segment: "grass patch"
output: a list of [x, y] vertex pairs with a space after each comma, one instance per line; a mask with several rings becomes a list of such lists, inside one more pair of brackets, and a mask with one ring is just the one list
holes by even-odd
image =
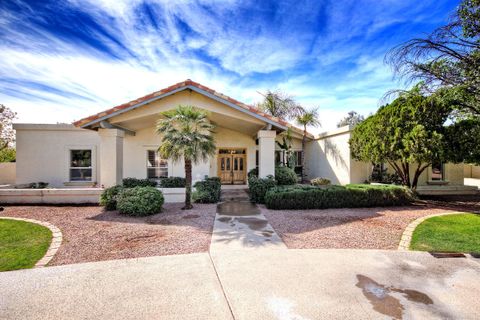
[[37, 261], [41, 259], [45, 254], [51, 242], [52, 237], [52, 233], [48, 228], [36, 224], [23, 221], [14, 220], [0, 219], [0, 271], [5, 271], [29, 268], [33, 267]]
[[434, 217], [428, 219], [421, 223], [415, 230], [413, 234], [410, 249], [423, 251], [468, 252], [480, 252], [480, 215], [472, 214], [457, 214]]

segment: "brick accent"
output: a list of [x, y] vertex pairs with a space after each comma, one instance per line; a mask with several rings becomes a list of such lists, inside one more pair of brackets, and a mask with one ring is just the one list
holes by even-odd
[[447, 212], [445, 213], [433, 214], [419, 218], [411, 222], [406, 228], [402, 235], [398, 248], [398, 250], [403, 251], [408, 251], [409, 249], [412, 238], [413, 233], [415, 229], [419, 224], [428, 219], [433, 217], [447, 215], [455, 214], [459, 214], [459, 212]]

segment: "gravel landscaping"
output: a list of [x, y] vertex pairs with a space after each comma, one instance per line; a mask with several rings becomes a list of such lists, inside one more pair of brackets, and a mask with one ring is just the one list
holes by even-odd
[[335, 209], [315, 210], [268, 210], [264, 206], [260, 206], [262, 212], [285, 243], [288, 248], [297, 249], [332, 248], [382, 249], [397, 249], [402, 233], [410, 222], [420, 217], [432, 214], [451, 211], [447, 209], [418, 206], [383, 208]]
[[83, 262], [150, 256], [204, 252], [209, 248], [216, 208], [216, 204], [195, 204], [194, 210], [181, 211], [182, 203], [169, 203], [164, 205], [164, 209], [162, 213], [146, 217], [132, 217], [121, 215], [114, 211], [104, 211], [102, 207], [94, 206], [87, 207], [47, 206], [16, 206], [6, 207], [0, 215], [5, 216], [29, 218], [49, 222], [61, 229], [63, 236], [63, 242], [57, 253], [49, 265], [59, 265]]

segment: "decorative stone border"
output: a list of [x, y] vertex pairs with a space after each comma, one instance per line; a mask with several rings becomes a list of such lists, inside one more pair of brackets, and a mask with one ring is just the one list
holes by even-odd
[[50, 223], [26, 218], [7, 217], [3, 216], [5, 217], [0, 217], [0, 219], [5, 219], [23, 221], [37, 224], [48, 228], [52, 233], [52, 239], [49, 247], [45, 255], [35, 264], [34, 268], [45, 267], [51, 260], [58, 250], [62, 242], [63, 237], [61, 231], [57, 227]]
[[398, 250], [404, 251], [408, 251], [409, 250], [410, 242], [411, 244], [412, 235], [415, 229], [419, 224], [428, 219], [433, 217], [440, 216], [455, 214], [462, 214], [459, 212], [447, 212], [445, 213], [433, 214], [426, 216], [418, 218], [409, 224], [406, 228], [402, 235], [398, 248]]

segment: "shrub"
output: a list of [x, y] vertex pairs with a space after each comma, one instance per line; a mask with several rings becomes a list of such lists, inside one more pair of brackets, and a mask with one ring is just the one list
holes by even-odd
[[155, 214], [161, 211], [164, 200], [162, 192], [152, 186], [144, 187], [137, 186], [132, 188], [124, 188], [119, 194], [117, 198], [117, 208], [120, 213], [135, 216], [143, 216]]
[[275, 168], [275, 181], [276, 179], [278, 185], [293, 185], [297, 183], [297, 176], [294, 170], [290, 168], [282, 166]]
[[106, 188], [102, 193], [100, 197], [100, 205], [105, 206], [105, 209], [109, 211], [112, 210], [116, 210], [117, 208], [117, 198], [119, 194], [123, 189], [123, 186], [119, 185], [114, 186], [109, 188]]
[[221, 192], [221, 183], [220, 178], [216, 177], [205, 177], [205, 180], [196, 182], [194, 186], [196, 190], [193, 194], [193, 198], [195, 202], [200, 203], [215, 203], [220, 200]]
[[397, 186], [381, 186], [361, 185], [331, 186], [324, 188], [313, 186], [300, 186], [277, 187], [270, 189], [265, 196], [265, 203], [268, 208], [273, 209], [313, 209], [336, 208], [370, 207], [381, 206], [393, 206], [406, 205], [412, 203], [415, 199], [414, 195], [409, 189]]
[[330, 185], [331, 183], [330, 179], [324, 178], [317, 177], [317, 178], [312, 179], [310, 183], [311, 183], [311, 185], [315, 186]]
[[249, 188], [249, 194], [251, 202], [260, 203], [264, 203], [265, 199], [265, 195], [270, 189], [276, 187], [277, 183], [273, 176], [269, 176], [266, 178], [258, 178], [254, 176], [250, 176], [248, 180]]
[[258, 177], [258, 168], [254, 168], [250, 170], [247, 175], [248, 178], [253, 177], [251, 176]]
[[160, 187], [165, 188], [184, 188], [186, 184], [186, 179], [182, 177], [169, 177], [167, 178], [162, 178], [160, 181]]
[[126, 188], [142, 187], [146, 187], [150, 186], [151, 187], [155, 187], [157, 186], [157, 182], [153, 180], [148, 179], [128, 178], [124, 178], [122, 181], [123, 186]]

